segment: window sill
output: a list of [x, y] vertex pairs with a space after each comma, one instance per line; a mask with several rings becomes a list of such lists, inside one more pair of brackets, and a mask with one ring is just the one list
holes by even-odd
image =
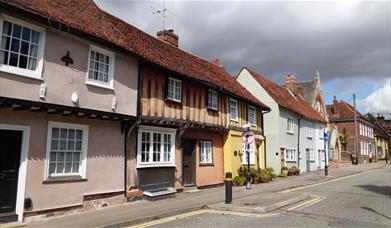
[[85, 84], [92, 86], [94, 86], [110, 90], [114, 90], [114, 88], [112, 86], [106, 85], [96, 82], [90, 81], [86, 81]]
[[182, 104], [182, 101], [172, 99], [168, 98], [166, 98], [165, 101], [168, 102], [178, 104]]
[[137, 164], [136, 168], [138, 169], [139, 168], [147, 168], [162, 167], [176, 167], [176, 165], [174, 164], [168, 163], [170, 164], [166, 163], [160, 163], [152, 164], [154, 163], [150, 163], [146, 164]]
[[83, 178], [80, 176], [62, 176], [60, 177], [50, 177], [46, 180], [43, 181], [43, 184], [50, 184], [63, 183], [80, 182], [86, 182], [87, 180], [87, 178]]
[[42, 81], [43, 81], [43, 79], [41, 75], [41, 72], [39, 73], [35, 71], [31, 71], [23, 69], [19, 69], [19, 68], [6, 65], [0, 65], [0, 71], [18, 76], [20, 76], [37, 80]]
[[237, 119], [231, 119], [229, 120], [237, 123], [240, 121]]
[[294, 132], [288, 131], [285, 133], [292, 135], [294, 135]]
[[212, 163], [200, 163], [199, 166], [202, 167], [214, 167], [214, 164]]
[[313, 138], [309, 136], [307, 136], [307, 140], [308, 139], [312, 140]]
[[220, 110], [212, 108], [211, 107], [207, 107], [207, 109], [208, 111], [217, 112]]
[[286, 160], [286, 162], [291, 162], [289, 163], [298, 162], [295, 160]]

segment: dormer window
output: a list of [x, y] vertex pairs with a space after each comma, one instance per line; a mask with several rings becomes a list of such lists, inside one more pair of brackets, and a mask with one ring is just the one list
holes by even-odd
[[43, 29], [31, 24], [7, 16], [1, 15], [0, 20], [1, 41], [0, 48], [0, 70], [6, 72], [33, 78], [42, 79], [42, 74], [44, 38], [45, 34]]

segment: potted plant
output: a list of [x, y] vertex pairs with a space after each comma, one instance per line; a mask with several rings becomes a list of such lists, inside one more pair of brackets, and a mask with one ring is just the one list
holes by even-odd
[[239, 186], [243, 186], [246, 182], [246, 177], [240, 177], [240, 179]]
[[292, 168], [289, 168], [287, 174], [289, 175], [287, 176], [292, 176], [293, 175], [293, 171]]
[[262, 183], [268, 183], [269, 181], [270, 180], [268, 175], [267, 174], [263, 174], [261, 175], [262, 177]]
[[297, 168], [296, 171], [296, 175], [300, 175], [301, 170], [299, 169], [301, 168]]
[[239, 176], [235, 176], [233, 180], [233, 185], [235, 186], [239, 186], [240, 184], [240, 177]]
[[297, 170], [299, 169], [295, 166], [293, 166], [291, 167], [292, 175], [297, 175]]
[[287, 166], [283, 166], [281, 169], [281, 173], [284, 175], [288, 175], [288, 167]]

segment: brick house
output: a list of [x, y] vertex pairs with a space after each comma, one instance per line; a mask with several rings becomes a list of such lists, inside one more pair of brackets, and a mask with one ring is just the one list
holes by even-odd
[[[336, 125], [338, 128], [341, 135], [346, 138], [346, 143], [343, 147], [343, 157], [349, 157], [345, 154], [350, 154], [353, 158], [358, 157], [358, 162], [360, 163], [367, 162], [371, 161], [374, 156], [374, 133], [373, 129], [374, 125], [368, 119], [346, 102], [342, 100], [338, 101], [334, 95], [333, 104], [326, 106], [327, 111], [330, 125], [332, 126]], [[355, 127], [354, 117], [356, 111], [357, 119], [357, 124]], [[357, 134], [358, 141], [356, 141], [356, 132]]]

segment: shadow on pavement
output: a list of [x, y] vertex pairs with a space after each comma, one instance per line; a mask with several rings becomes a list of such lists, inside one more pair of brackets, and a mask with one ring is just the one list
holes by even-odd
[[374, 209], [366, 207], [360, 207], [363, 209], [370, 211], [374, 213], [382, 216], [388, 219], [389, 220], [391, 220], [391, 218], [374, 210]]
[[358, 185], [357, 187], [363, 188], [364, 189], [368, 191], [375, 192], [373, 193], [381, 194], [386, 196], [391, 197], [391, 186], [386, 186], [370, 185]]

